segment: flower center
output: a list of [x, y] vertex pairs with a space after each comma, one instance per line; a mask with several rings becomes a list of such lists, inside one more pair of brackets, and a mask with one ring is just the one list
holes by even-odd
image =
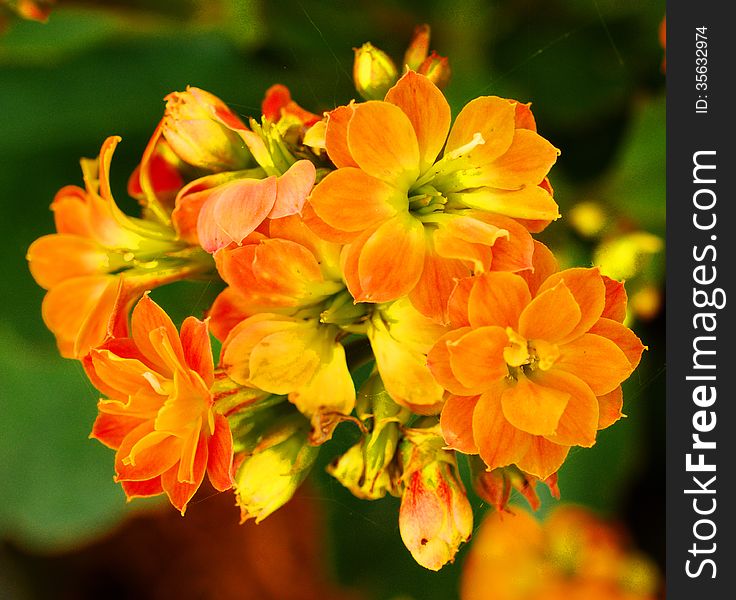
[[504, 349], [504, 359], [507, 364], [510, 378], [517, 379], [520, 374], [528, 375], [537, 370], [547, 371], [551, 368], [559, 356], [559, 349], [557, 345], [540, 339], [528, 340], [508, 326], [506, 330], [510, 344]]

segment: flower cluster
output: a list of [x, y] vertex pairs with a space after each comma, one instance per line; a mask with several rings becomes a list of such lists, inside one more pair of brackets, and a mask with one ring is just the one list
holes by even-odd
[[[421, 566], [439, 570], [471, 535], [473, 515], [457, 461], [469, 461], [477, 494], [502, 510], [515, 487], [536, 505], [535, 485], [541, 480], [557, 494], [556, 475], [571, 447], [592, 447], [598, 432], [622, 416], [621, 384], [637, 366], [644, 346], [623, 323], [627, 308], [624, 286], [589, 267], [560, 270], [550, 250], [531, 237], [560, 216], [548, 175], [560, 152], [538, 132], [529, 104], [493, 96], [474, 98], [454, 117], [441, 89], [450, 77], [448, 60], [429, 51], [429, 27], [419, 27], [404, 59], [403, 75], [385, 53], [367, 44], [355, 52], [355, 84], [363, 98], [316, 115], [299, 106], [281, 84], [267, 89], [260, 118], [242, 119], [216, 96], [195, 87], [167, 96], [165, 112], [128, 183], [128, 193], [142, 205], [139, 217], [125, 216], [113, 199], [109, 168], [119, 137], [107, 138], [96, 160], [82, 160], [84, 187], [63, 187], [52, 202], [57, 232], [34, 241], [28, 251], [31, 273], [47, 291], [41, 312], [64, 357], [79, 359], [102, 396], [92, 436], [116, 451], [115, 477], [129, 498], [165, 493], [182, 514], [206, 475], [215, 490], [234, 489], [243, 519], [261, 520], [288, 501], [309, 472], [322, 446], [344, 422], [355, 434], [355, 444], [333, 460], [327, 471], [359, 498], [378, 499], [388, 494], [401, 498], [399, 528], [403, 541]], [[147, 293], [160, 285], [191, 278], [218, 278], [226, 285], [202, 320], [189, 316], [179, 330]], [[209, 333], [222, 342], [218, 363], [213, 362]]]

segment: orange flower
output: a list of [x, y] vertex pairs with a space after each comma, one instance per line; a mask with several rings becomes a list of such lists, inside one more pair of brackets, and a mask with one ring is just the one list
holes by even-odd
[[598, 270], [578, 268], [551, 274], [539, 284], [538, 278], [545, 268], [538, 259], [537, 273], [526, 280], [517, 274], [492, 272], [481, 275], [458, 287], [458, 295], [465, 297], [466, 314], [455, 313], [459, 326], [440, 340], [428, 355], [430, 368], [437, 379], [450, 393], [443, 408], [441, 419], [443, 433], [449, 446], [467, 453], [479, 453], [489, 469], [515, 464], [522, 470], [541, 479], [547, 478], [561, 466], [571, 446], [593, 446], [597, 430], [608, 426], [621, 416], [621, 384], [637, 365], [644, 348], [638, 338], [618, 320], [626, 308], [620, 285], [601, 276]]
[[564, 506], [554, 509], [542, 524], [524, 510], [515, 510], [514, 514], [489, 512], [480, 527], [463, 567], [460, 596], [462, 600], [654, 600], [659, 582], [659, 575], [650, 560], [633, 549], [623, 531], [601, 520], [583, 508]]
[[184, 514], [187, 504], [201, 484], [206, 470], [213, 486], [220, 491], [232, 488], [232, 438], [227, 419], [214, 411], [211, 389], [214, 382], [213, 358], [206, 323], [190, 316], [183, 322], [180, 336], [166, 313], [145, 294], [132, 312], [132, 338], [112, 338], [101, 347], [91, 351], [84, 364], [91, 381], [105, 396], [98, 404], [99, 413], [90, 436], [117, 451], [115, 463], [116, 477], [129, 499], [166, 493], [172, 504]]
[[[48, 290], [42, 305], [42, 314], [46, 324], [56, 337], [61, 354], [66, 357], [80, 358], [103, 341], [108, 334], [126, 335], [125, 315], [135, 299], [145, 290], [210, 269], [211, 260], [201, 250], [188, 248], [186, 244], [177, 240], [174, 230], [156, 222], [128, 217], [117, 208], [110, 190], [109, 170], [113, 152], [120, 138], [111, 136], [104, 142], [98, 160], [81, 160], [86, 189], [73, 186], [64, 187], [57, 194], [50, 208], [54, 211], [57, 233], [39, 238], [28, 248], [29, 269], [39, 285]], [[114, 311], [121, 317], [116, 323], [109, 323]]]
[[345, 276], [350, 291], [358, 301], [387, 302], [408, 294], [414, 306], [424, 314], [442, 322], [447, 320], [446, 304], [456, 279], [491, 269], [517, 271], [531, 267], [532, 242], [526, 229], [513, 219], [524, 219], [535, 231], [558, 216], [557, 207], [544, 180], [559, 152], [537, 133], [528, 105], [495, 97], [480, 97], [463, 108], [450, 131], [450, 108], [440, 90], [425, 77], [410, 71], [388, 92], [384, 101], [372, 101], [340, 107], [329, 113], [325, 135], [327, 153], [338, 169], [325, 177], [312, 192], [309, 202], [316, 215], [329, 228], [348, 234], [350, 243], [346, 249]]

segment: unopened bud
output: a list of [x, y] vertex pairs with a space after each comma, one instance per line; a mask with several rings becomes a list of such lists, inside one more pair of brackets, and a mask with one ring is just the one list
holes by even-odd
[[416, 27], [410, 44], [404, 56], [404, 65], [410, 69], [416, 71], [428, 56], [430, 40], [430, 28], [428, 24], [424, 24]]
[[236, 454], [236, 463], [240, 461], [235, 477], [235, 487], [236, 499], [241, 511], [241, 523], [251, 518], [259, 522], [290, 500], [311, 469], [320, 449], [307, 443], [310, 427], [309, 421], [286, 402], [250, 414], [233, 428], [234, 446], [243, 450]]
[[355, 49], [353, 72], [354, 84], [359, 94], [366, 100], [382, 100], [388, 91], [396, 82], [398, 78], [398, 69], [392, 60], [386, 53], [369, 43], [365, 43], [359, 48]]
[[190, 87], [184, 92], [176, 92], [169, 94], [166, 98], [167, 103], [163, 123], [163, 134], [173, 150], [181, 159], [194, 166], [213, 171], [230, 171], [241, 170], [253, 165], [252, 157], [242, 137], [232, 126], [239, 128], [246, 129], [235, 114], [217, 97], [199, 88]]
[[432, 54], [426, 58], [416, 70], [420, 74], [424, 75], [434, 83], [438, 88], [443, 89], [447, 86], [451, 77], [451, 70], [448, 57], [439, 56], [436, 52], [432, 52]]
[[[455, 453], [441, 449], [441, 442], [435, 443], [423, 438], [418, 447], [409, 436], [402, 441], [400, 451], [403, 465], [414, 465], [409, 470], [405, 469], [403, 475], [405, 485], [399, 515], [399, 526], [402, 539], [416, 561], [424, 567], [435, 571], [453, 560], [461, 544], [469, 539], [472, 532], [473, 518], [472, 510], [458, 472]], [[428, 450], [438, 446], [438, 450], [432, 455]]]

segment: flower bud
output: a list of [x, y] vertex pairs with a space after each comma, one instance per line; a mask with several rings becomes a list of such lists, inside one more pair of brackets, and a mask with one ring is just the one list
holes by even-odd
[[367, 42], [355, 50], [353, 73], [354, 83], [359, 94], [366, 100], [382, 100], [387, 92], [396, 82], [398, 78], [398, 70], [391, 58], [384, 52]]
[[430, 28], [428, 24], [423, 24], [416, 27], [410, 44], [405, 53], [404, 58], [404, 65], [410, 69], [416, 71], [428, 56], [430, 39]]
[[459, 475], [454, 452], [443, 450], [441, 437], [437, 440], [427, 437], [413, 440], [414, 435], [408, 434], [401, 444], [400, 452], [404, 469], [403, 477], [405, 485], [399, 515], [399, 528], [402, 539], [416, 561], [427, 569], [438, 570], [445, 564], [452, 561], [461, 543], [467, 541], [472, 534], [473, 517], [472, 510]]
[[451, 70], [448, 58], [439, 55], [433, 51], [421, 64], [418, 68], [417, 72], [424, 75], [434, 83], [438, 88], [443, 89], [447, 86], [451, 77]]
[[233, 428], [235, 448], [243, 448], [242, 452], [236, 453], [236, 462], [240, 461], [235, 477], [235, 490], [237, 503], [241, 511], [241, 523], [251, 518], [259, 522], [289, 501], [308, 474], [320, 449], [307, 443], [310, 426], [309, 421], [295, 410], [290, 404], [283, 402], [274, 406], [267, 406], [263, 410], [251, 411]]
[[337, 459], [327, 470], [357, 497], [364, 499], [376, 499], [384, 497], [386, 493], [399, 497], [401, 493], [400, 471], [395, 456], [401, 433], [400, 425], [406, 422], [410, 415], [409, 410], [398, 405], [391, 399], [383, 386], [380, 376], [373, 374], [362, 387], [356, 401], [356, 411], [360, 419], [368, 426], [370, 433], [362, 437], [359, 443], [352, 447], [342, 456]]
[[245, 126], [231, 110], [217, 97], [196, 87], [188, 87], [185, 92], [174, 92], [165, 97], [167, 103], [163, 123], [163, 135], [173, 150], [181, 159], [194, 166], [213, 171], [231, 171], [244, 169], [253, 165], [251, 155], [244, 141], [235, 128], [246, 130]]
[[544, 480], [538, 478], [522, 471], [515, 466], [498, 468], [488, 471], [480, 458], [472, 455], [469, 460], [473, 485], [476, 492], [481, 498], [493, 506], [499, 511], [511, 512], [507, 508], [512, 489], [517, 490], [527, 501], [533, 510], [538, 510], [541, 503], [536, 490], [537, 484], [541, 482], [548, 487], [553, 497], [559, 498], [559, 491], [557, 487], [557, 473]]

